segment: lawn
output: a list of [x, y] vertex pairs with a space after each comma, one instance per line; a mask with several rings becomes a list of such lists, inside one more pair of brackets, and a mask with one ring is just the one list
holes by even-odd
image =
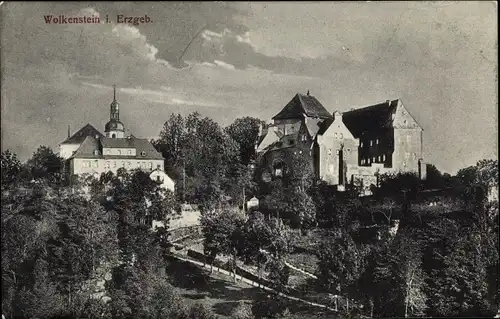
[[[192, 304], [197, 303], [202, 303], [210, 307], [222, 318], [231, 318], [232, 311], [237, 306], [239, 301], [245, 301], [250, 303], [255, 300], [266, 298], [267, 293], [260, 289], [239, 281], [234, 283], [232, 278], [215, 272], [210, 275], [210, 271], [184, 261], [171, 261], [167, 268], [167, 273], [171, 279], [171, 283], [175, 286], [188, 303]], [[319, 308], [310, 306], [301, 302], [293, 301], [288, 301], [289, 308], [293, 315], [297, 319], [302, 318], [306, 319], [311, 318], [336, 318], [336, 315]]]

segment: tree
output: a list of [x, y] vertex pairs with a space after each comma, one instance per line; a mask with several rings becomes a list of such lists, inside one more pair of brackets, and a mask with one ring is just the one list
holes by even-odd
[[63, 159], [54, 153], [50, 147], [40, 146], [33, 154], [32, 158], [28, 160], [27, 165], [29, 168], [34, 179], [45, 179], [49, 182], [54, 183], [60, 182], [63, 177], [63, 168], [64, 166]]
[[362, 270], [362, 255], [353, 240], [349, 234], [342, 234], [334, 238], [328, 238], [323, 241], [320, 247], [317, 251], [318, 263], [318, 279], [322, 287], [328, 291], [334, 291], [339, 295], [350, 286], [353, 285], [360, 275]]
[[266, 220], [263, 214], [259, 212], [252, 212], [244, 226], [244, 244], [240, 253], [247, 263], [257, 264], [259, 275], [268, 262], [275, 260], [281, 261], [290, 250], [291, 246], [288, 229], [277, 219], [272, 219]]
[[203, 214], [200, 221], [202, 226], [204, 237], [204, 251], [215, 258], [219, 254], [225, 254], [232, 257], [232, 266], [234, 279], [236, 282], [236, 273], [237, 257], [243, 249], [242, 248], [244, 244], [243, 237], [244, 232], [245, 216], [240, 213], [240, 212], [228, 209], [224, 209], [222, 210]]
[[240, 163], [246, 167], [251, 161], [255, 160], [255, 149], [259, 135], [259, 131], [261, 126], [265, 123], [257, 118], [247, 117], [237, 118], [232, 124], [225, 128], [225, 132], [233, 139], [238, 143], [240, 152]]
[[290, 182], [291, 186], [295, 187], [300, 192], [306, 192], [312, 185], [314, 174], [312, 164], [312, 159], [310, 155], [305, 151], [299, 151], [299, 154], [295, 151], [288, 151], [284, 153], [283, 157], [286, 164], [284, 179]]
[[17, 180], [19, 173], [21, 172], [22, 166], [18, 159], [16, 154], [7, 149], [1, 153], [1, 179], [2, 185], [12, 183]]

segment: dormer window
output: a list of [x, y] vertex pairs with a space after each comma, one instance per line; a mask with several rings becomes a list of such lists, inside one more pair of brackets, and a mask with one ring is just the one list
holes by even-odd
[[336, 133], [334, 133], [334, 138], [337, 139], [338, 138], [338, 134]]
[[341, 139], [343, 139], [343, 134], [341, 132], [339, 135], [340, 140]]
[[332, 155], [332, 151], [330, 148], [328, 151], [328, 155]]
[[94, 150], [94, 155], [99, 155], [99, 150]]
[[146, 156], [146, 152], [145, 151], [141, 151], [141, 156], [145, 157]]

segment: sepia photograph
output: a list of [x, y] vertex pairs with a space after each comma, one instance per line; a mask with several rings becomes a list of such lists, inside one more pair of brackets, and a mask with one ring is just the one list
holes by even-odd
[[498, 168], [498, 1], [208, 1], [74, 2], [0, 1], [1, 263], [1, 318], [171, 319], [454, 318], [500, 318]]

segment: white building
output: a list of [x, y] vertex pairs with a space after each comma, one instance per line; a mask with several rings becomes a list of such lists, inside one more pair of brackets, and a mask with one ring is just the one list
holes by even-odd
[[118, 169], [123, 168], [127, 170], [138, 169], [148, 172], [153, 180], [159, 180], [165, 188], [174, 191], [174, 182], [164, 171], [164, 158], [147, 139], [136, 138], [134, 135], [125, 135], [125, 125], [120, 121], [119, 114], [119, 104], [116, 99], [116, 91], [114, 88], [114, 95], [113, 100], [110, 106], [110, 119], [105, 126], [104, 134], [100, 133], [97, 129], [90, 124], [88, 124], [71, 136], [68, 129], [68, 138], [60, 144], [60, 148], [59, 155], [66, 160], [67, 172], [70, 176], [79, 176], [85, 174], [99, 176], [103, 173], [108, 172], [117, 173]]

